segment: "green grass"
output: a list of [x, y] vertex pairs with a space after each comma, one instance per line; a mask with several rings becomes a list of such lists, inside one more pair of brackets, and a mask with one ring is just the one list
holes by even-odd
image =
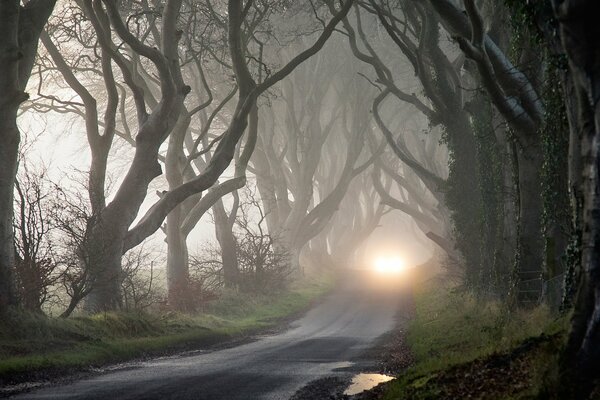
[[[478, 301], [470, 294], [447, 287], [439, 283], [430, 283], [415, 291], [415, 316], [407, 329], [407, 342], [415, 358], [415, 364], [388, 386], [385, 399], [422, 398], [437, 398], [436, 384], [430, 384], [437, 376], [474, 360], [485, 360], [495, 354], [507, 354], [527, 339], [564, 332], [566, 317], [556, 318], [548, 308], [542, 306], [526, 311], [510, 311], [500, 303]], [[531, 367], [538, 370], [533, 378], [536, 386], [547, 378], [547, 364], [555, 362], [556, 354], [543, 354], [539, 352], [532, 353]]]
[[432, 290], [423, 290], [416, 295], [416, 317], [409, 327], [407, 339], [417, 362], [416, 368], [425, 372], [472, 360], [478, 357], [508, 350], [527, 338], [540, 335], [554, 325], [554, 318], [548, 309], [542, 306], [528, 311], [510, 312], [499, 303], [489, 302], [482, 304], [469, 294], [457, 292], [447, 289], [436, 288]]
[[304, 310], [314, 301], [329, 291], [333, 285], [333, 277], [296, 283], [288, 291], [271, 296], [242, 294], [234, 292], [224, 292], [220, 299], [211, 304], [204, 313], [190, 314], [167, 312], [158, 314], [114, 312], [64, 319], [49, 318], [40, 315], [15, 313], [0, 323], [0, 384], [25, 379], [30, 375], [45, 371], [79, 370], [83, 367], [95, 366], [200, 346], [215, 344], [246, 335], [274, 326], [282, 320]]

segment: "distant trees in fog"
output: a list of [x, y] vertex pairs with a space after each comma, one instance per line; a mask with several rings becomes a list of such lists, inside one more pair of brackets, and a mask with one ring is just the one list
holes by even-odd
[[[6, 0], [0, 6], [0, 311], [16, 305], [38, 312], [61, 291], [67, 316], [83, 302], [89, 312], [145, 306], [164, 300], [154, 289], [154, 266], [139, 246], [157, 231], [166, 237], [167, 307], [190, 311], [215, 288], [270, 291], [308, 266], [348, 264], [359, 257], [361, 246], [391, 210], [405, 214], [452, 270], [481, 298], [495, 297], [511, 307], [527, 307], [545, 302], [556, 308], [576, 307], [564, 364], [586, 374], [598, 367], [598, 284], [598, 160], [597, 25], [591, 15], [597, 15], [598, 4], [588, 1], [497, 2], [468, 0], [303, 2], [262, 0], [132, 2], [111, 0], [29, 1]], [[51, 112], [76, 118], [91, 155], [84, 193], [52, 183], [26, 167], [18, 174], [20, 133], [16, 121], [20, 109], [25, 116]], [[210, 212], [218, 250], [204, 249], [195, 255], [188, 247], [191, 233]], [[113, 187], [106, 185], [116, 153], [124, 155], [126, 168]], [[24, 89], [31, 79], [30, 92], [38, 92], [29, 102]]]

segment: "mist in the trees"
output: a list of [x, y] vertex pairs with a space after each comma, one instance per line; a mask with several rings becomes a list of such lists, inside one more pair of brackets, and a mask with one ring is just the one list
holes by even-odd
[[[599, 111], [598, 4], [591, 0], [542, 0], [533, 2], [480, 0], [309, 0], [4, 0], [0, 5], [0, 381], [10, 395], [35, 386], [32, 376], [54, 382], [61, 372], [183, 350], [195, 355], [175, 357], [171, 371], [154, 360], [138, 374], [110, 373], [105, 388], [87, 380], [46, 390], [54, 398], [104, 398], [127, 392], [133, 398], [268, 398], [346, 398], [345, 386], [362, 382], [353, 372], [388, 372], [398, 379], [381, 378], [387, 398], [533, 398], [580, 399], [597, 397], [600, 361]], [[193, 352], [206, 346], [255, 335], [255, 341], [214, 351], [214, 359]], [[134, 385], [156, 380], [143, 392]]]

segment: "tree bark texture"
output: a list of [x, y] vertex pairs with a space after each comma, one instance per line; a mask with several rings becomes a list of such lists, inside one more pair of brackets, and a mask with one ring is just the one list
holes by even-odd
[[17, 172], [20, 135], [16, 121], [20, 104], [29, 97], [24, 91], [31, 73], [41, 31], [54, 8], [55, 0], [32, 0], [22, 7], [19, 0], [3, 0], [0, 4], [0, 61], [0, 312], [4, 311], [7, 307], [16, 303], [14, 284], [14, 271], [15, 254], [13, 228], [14, 186]]
[[553, 0], [553, 4], [560, 27], [562, 43], [569, 60], [569, 67], [573, 80], [577, 97], [578, 116], [576, 125], [571, 121], [580, 134], [581, 166], [579, 173], [581, 177], [582, 209], [582, 249], [581, 266], [577, 274], [578, 288], [575, 300], [571, 328], [566, 351], [566, 370], [575, 380], [573, 387], [577, 398], [584, 398], [589, 392], [600, 367], [600, 48], [597, 43], [600, 38], [600, 26], [597, 19], [600, 14], [600, 3], [593, 0]]

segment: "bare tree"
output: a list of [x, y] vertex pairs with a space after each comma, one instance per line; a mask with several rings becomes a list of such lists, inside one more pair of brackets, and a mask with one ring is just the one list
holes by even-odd
[[275, 246], [275, 236], [266, 230], [266, 215], [259, 200], [251, 189], [246, 189], [244, 193], [244, 198], [241, 202], [238, 215], [235, 222], [238, 229], [238, 237], [237, 250], [239, 266], [239, 276], [238, 285], [242, 291], [269, 293], [285, 288], [293, 271], [292, 266], [288, 263], [289, 258], [284, 249]]
[[152, 255], [143, 244], [124, 256], [121, 289], [123, 297], [123, 308], [126, 310], [143, 310], [166, 303], [166, 299], [157, 280], [155, 265], [158, 257]]
[[[96, 244], [90, 241], [88, 228], [93, 222], [93, 216], [89, 200], [78, 189], [71, 190], [55, 185], [48, 216], [59, 235], [56, 242], [57, 254], [57, 261], [60, 265], [60, 276], [58, 284], [66, 295], [65, 309], [60, 317], [67, 318], [76, 310], [91, 291], [94, 284], [90, 278], [90, 248]], [[80, 183], [81, 187], [86, 187], [85, 183]]]
[[53, 232], [56, 228], [50, 215], [51, 199], [51, 187], [45, 176], [46, 170], [33, 171], [26, 165], [22, 165], [20, 174], [15, 184], [16, 198], [15, 204], [16, 210], [14, 221], [16, 258], [15, 273], [17, 292], [20, 306], [27, 310], [35, 312], [42, 312], [42, 306], [55, 295], [54, 289], [60, 279], [60, 268], [54, 244]]
[[[301, 270], [300, 257], [305, 245], [325, 228], [335, 214], [353, 180], [370, 166], [376, 157], [363, 151], [366, 137], [371, 127], [364, 94], [374, 89], [367, 83], [356, 79], [355, 71], [350, 69], [332, 79], [325, 73], [314, 74], [314, 70], [338, 70], [343, 58], [322, 54], [294, 74], [283, 88], [280, 97], [272, 100], [271, 107], [275, 112], [261, 118], [263, 135], [259, 143], [259, 148], [253, 160], [257, 183], [264, 204], [269, 231], [279, 240], [278, 245], [290, 254], [290, 262], [297, 271]], [[315, 183], [321, 187], [315, 192]]]
[[[134, 98], [138, 123], [134, 158], [124, 179], [111, 202], [100, 208], [90, 230], [90, 240], [98, 245], [91, 257], [90, 276], [94, 286], [87, 303], [90, 310], [112, 309], [120, 305], [118, 284], [122, 254], [159, 229], [164, 219], [172, 210], [189, 197], [208, 189], [214, 184], [233, 158], [238, 143], [247, 127], [248, 117], [259, 95], [293, 71], [299, 64], [320, 50], [341, 18], [347, 13], [351, 6], [351, 1], [344, 3], [339, 13], [332, 18], [314, 44], [291, 59], [287, 64], [257, 85], [245, 62], [241, 33], [242, 24], [247, 15], [244, 5], [237, 1], [231, 1], [228, 5], [229, 52], [238, 88], [238, 100], [233, 114], [226, 129], [216, 147], [213, 155], [203, 172], [191, 180], [164, 194], [135, 227], [130, 228], [146, 195], [148, 184], [162, 172], [158, 161], [160, 144], [169, 136], [179, 117], [183, 102], [190, 88], [183, 84], [177, 53], [178, 34], [176, 28], [178, 12], [181, 5], [181, 1], [168, 1], [162, 11], [161, 41], [158, 48], [151, 47], [132, 34], [125, 24], [115, 2], [94, 3], [82, 0], [81, 5], [94, 28], [101, 48], [108, 57], [103, 58], [108, 69], [112, 62], [116, 64]], [[109, 34], [113, 29], [126, 46], [136, 54], [149, 60], [157, 71], [161, 89], [160, 99], [150, 112], [147, 111], [147, 95], [134, 78], [132, 66], [118, 49]], [[102, 135], [92, 126], [90, 141], [110, 142], [111, 134], [106, 132]], [[239, 165], [244, 165], [250, 157], [252, 138], [246, 141], [247, 152], [242, 153]], [[105, 160], [106, 144], [95, 147], [98, 153], [101, 160]], [[109, 109], [113, 115], [116, 107], [115, 101], [110, 101]], [[114, 131], [113, 118], [105, 127]], [[110, 91], [115, 94], [111, 84]]]

